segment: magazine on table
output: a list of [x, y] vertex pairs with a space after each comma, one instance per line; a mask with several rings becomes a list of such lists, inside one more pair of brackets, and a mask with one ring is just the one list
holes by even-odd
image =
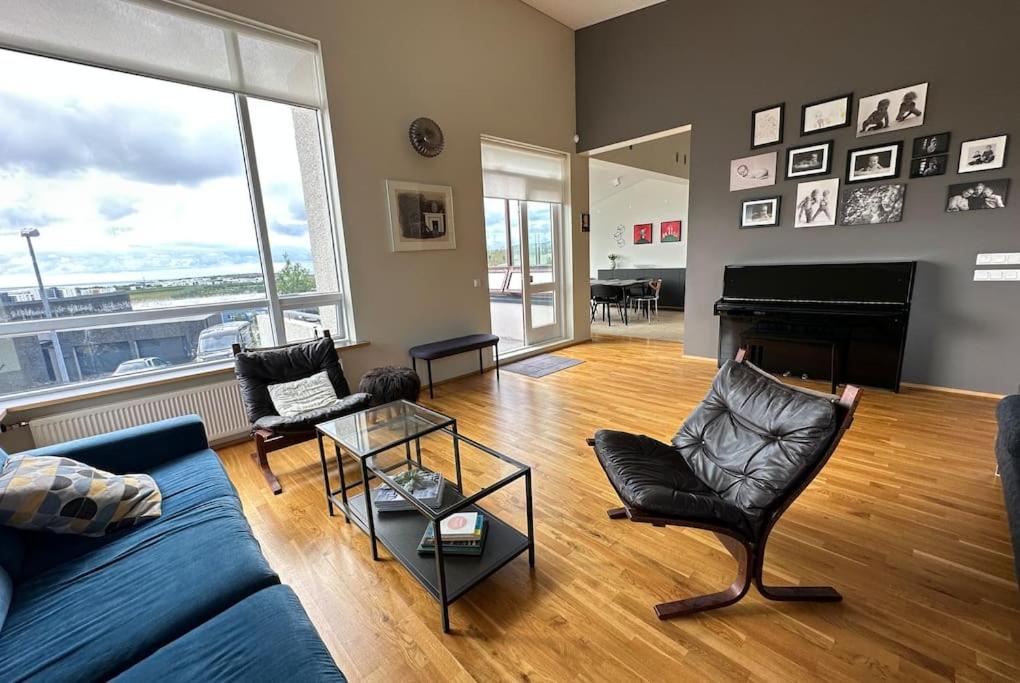
[[[445, 480], [441, 473], [419, 470], [406, 471], [392, 478], [394, 481], [421, 503], [427, 506], [438, 507], [441, 503]], [[373, 506], [381, 512], [395, 511], [414, 510], [414, 505], [386, 483], [373, 490], [372, 497]]]

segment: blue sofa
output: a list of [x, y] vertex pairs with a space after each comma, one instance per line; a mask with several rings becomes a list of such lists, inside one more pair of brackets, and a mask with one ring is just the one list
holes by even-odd
[[1020, 394], [1005, 397], [997, 406], [998, 431], [996, 449], [996, 455], [1005, 501], [1014, 550], [1016, 578], [1020, 587]]
[[31, 455], [65, 456], [114, 473], [145, 472], [154, 478], [163, 495], [162, 517], [137, 527], [96, 538], [28, 532], [0, 526], [0, 681], [40, 680], [119, 681], [185, 680], [302, 681], [345, 681], [295, 595], [269, 567], [242, 512], [241, 503], [216, 454], [209, 449], [203, 424], [197, 417], [189, 416], [32, 451]]

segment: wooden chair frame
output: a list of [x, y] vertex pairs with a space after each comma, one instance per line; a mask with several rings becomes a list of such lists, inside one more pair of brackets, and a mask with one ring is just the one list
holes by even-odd
[[[835, 451], [844, 435], [851, 425], [862, 394], [857, 386], [847, 385], [838, 401], [843, 417], [839, 427], [824, 455], [802, 481], [771, 513], [758, 539], [747, 539], [724, 527], [653, 516], [626, 505], [608, 510], [607, 514], [612, 519], [628, 518], [633, 522], [650, 524], [656, 527], [675, 526], [697, 528], [712, 531], [737, 562], [737, 577], [729, 587], [719, 592], [657, 604], [654, 610], [659, 619], [667, 619], [725, 607], [736, 603], [746, 595], [752, 583], [764, 598], [775, 601], [804, 601], [837, 602], [842, 600], [842, 595], [832, 587], [816, 587], [794, 586], [789, 587], [769, 586], [764, 583], [763, 571], [766, 543], [774, 526], [789, 507], [810, 484]], [[735, 359], [739, 364], [745, 362], [748, 350], [740, 348]], [[594, 438], [588, 438], [587, 445], [594, 446]]]
[[[272, 470], [268, 460], [268, 454], [315, 438], [316, 434], [314, 427], [307, 431], [277, 433], [271, 430], [253, 427], [251, 432], [255, 443], [256, 450], [250, 455], [260, 469], [265, 480], [275, 495], [280, 495], [283, 490], [281, 483]], [[232, 354], [236, 356], [243, 351], [250, 351], [254, 352], [285, 348], [308, 342], [303, 341], [271, 347], [262, 347], [245, 349], [238, 343], [232, 344]], [[323, 338], [332, 338], [329, 329], [323, 329]], [[317, 330], [315, 339], [319, 339]]]

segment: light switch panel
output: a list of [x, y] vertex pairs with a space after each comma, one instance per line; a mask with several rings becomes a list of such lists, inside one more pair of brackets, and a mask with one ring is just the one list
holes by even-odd
[[976, 265], [982, 266], [995, 265], [1020, 265], [1020, 253], [983, 253], [977, 255], [976, 261]]

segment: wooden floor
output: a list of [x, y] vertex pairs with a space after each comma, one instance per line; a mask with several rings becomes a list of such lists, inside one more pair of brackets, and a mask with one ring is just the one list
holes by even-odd
[[[243, 445], [221, 451], [256, 535], [275, 570], [296, 590], [342, 670], [354, 681], [541, 680], [1020, 680], [1020, 606], [999, 483], [994, 476], [994, 400], [911, 389], [900, 394], [866, 389], [856, 422], [829, 464], [777, 525], [765, 561], [769, 584], [832, 584], [845, 595], [844, 603], [823, 605], [767, 602], [754, 592], [734, 607], [681, 620], [658, 621], [652, 603], [721, 589], [734, 579], [734, 562], [710, 533], [674, 528], [658, 529], [604, 516], [618, 502], [584, 439], [600, 427], [627, 429], [667, 440], [706, 391], [716, 368], [709, 362], [682, 359], [679, 344], [606, 338], [558, 352], [586, 362], [538, 380], [505, 372], [499, 385], [491, 373], [439, 386], [436, 399], [422, 401], [458, 418], [462, 432], [533, 466], [538, 565], [530, 572], [525, 556], [518, 558], [451, 607], [453, 634], [441, 634], [437, 606], [392, 558], [372, 562], [365, 534], [326, 513], [315, 442], [271, 455], [285, 493], [272, 497]], [[499, 503], [500, 512], [522, 503], [518, 491]]]

